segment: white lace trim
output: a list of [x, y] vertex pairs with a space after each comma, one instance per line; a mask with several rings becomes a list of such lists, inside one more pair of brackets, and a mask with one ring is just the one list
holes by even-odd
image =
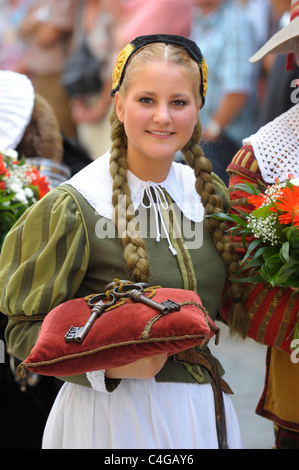
[[105, 377], [105, 371], [103, 370], [98, 370], [100, 371], [96, 371], [88, 372], [86, 374], [87, 378], [89, 381], [93, 390], [106, 393], [109, 393], [106, 388]]
[[299, 160], [298, 156], [299, 142], [299, 129], [298, 125], [299, 119], [299, 103], [271, 122], [264, 126], [256, 133], [243, 141], [244, 144], [251, 144], [261, 172], [264, 181], [271, 184], [275, 182], [275, 178], [279, 178], [282, 181], [288, 178], [290, 173], [295, 177], [299, 177]]
[[[168, 241], [171, 252], [175, 255], [176, 252], [171, 244], [169, 235], [164, 224], [161, 209], [168, 209], [168, 204], [162, 190], [164, 188], [175, 202], [186, 218], [198, 223], [203, 221], [204, 217], [204, 209], [200, 197], [196, 191], [195, 186], [195, 177], [192, 169], [185, 165], [174, 162], [171, 167], [167, 178], [159, 184], [149, 181], [140, 180], [132, 172], [128, 171], [128, 183], [131, 193], [131, 198], [135, 212], [139, 205], [143, 205], [143, 199], [145, 194], [149, 196], [150, 204], [147, 208], [151, 207], [155, 210], [157, 236], [156, 241], [160, 240], [161, 232], [159, 226], [159, 218]], [[70, 185], [80, 192], [98, 214], [111, 220], [113, 215], [112, 196], [112, 180], [109, 169], [110, 152], [107, 152], [82, 170], [65, 183]], [[156, 198], [155, 202], [149, 188], [152, 188]]]

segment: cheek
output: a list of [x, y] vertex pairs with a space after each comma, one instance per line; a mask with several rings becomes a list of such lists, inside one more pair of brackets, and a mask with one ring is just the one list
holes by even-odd
[[191, 111], [184, 113], [182, 113], [179, 118], [177, 122], [179, 123], [181, 127], [186, 129], [186, 131], [188, 130], [192, 135], [195, 126], [197, 122], [198, 118], [198, 112], [196, 111]]
[[150, 118], [150, 113], [145, 109], [130, 103], [127, 103], [126, 107], [125, 112], [123, 115], [124, 117], [123, 121], [126, 126], [137, 130], [137, 129], [142, 127], [147, 124]]

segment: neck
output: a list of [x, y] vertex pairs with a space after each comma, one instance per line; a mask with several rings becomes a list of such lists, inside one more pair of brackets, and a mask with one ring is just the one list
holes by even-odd
[[138, 178], [144, 181], [151, 181], [157, 183], [161, 183], [167, 178], [173, 159], [169, 160], [170, 159], [164, 160], [156, 160], [153, 164], [153, 161], [148, 162], [147, 160], [141, 162], [135, 160], [130, 160], [129, 155], [127, 158], [127, 165], [128, 169]]

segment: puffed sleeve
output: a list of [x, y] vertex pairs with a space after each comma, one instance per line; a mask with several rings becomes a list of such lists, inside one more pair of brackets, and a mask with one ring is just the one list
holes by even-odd
[[7, 344], [9, 349], [18, 359], [23, 360], [28, 356], [37, 339], [42, 320], [48, 312], [60, 303], [75, 297], [87, 269], [89, 257], [89, 245], [82, 214], [74, 199], [66, 191], [57, 188], [49, 193], [25, 213], [14, 226], [7, 236], [1, 252], [0, 263], [0, 310], [9, 318], [6, 333]]

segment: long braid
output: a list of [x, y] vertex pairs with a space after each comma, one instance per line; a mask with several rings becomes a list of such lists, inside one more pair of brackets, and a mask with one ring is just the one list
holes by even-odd
[[133, 282], [144, 282], [148, 281], [150, 269], [146, 254], [145, 244], [139, 233], [132, 203], [130, 191], [127, 180], [127, 161], [126, 157], [127, 141], [123, 125], [118, 119], [113, 105], [110, 116], [112, 145], [111, 147], [110, 168], [110, 173], [113, 180], [112, 193], [112, 204], [114, 208], [113, 220], [121, 238], [124, 249], [124, 257], [132, 278]]
[[[200, 196], [207, 215], [223, 211], [223, 204], [221, 199], [216, 193], [211, 172], [212, 168], [209, 160], [205, 157], [203, 152], [199, 145], [201, 134], [201, 125], [199, 119], [191, 139], [182, 150], [186, 162], [194, 171], [196, 179], [195, 187]], [[211, 235], [214, 245], [224, 261], [229, 279], [232, 279], [234, 275], [239, 268], [238, 258], [230, 241], [226, 233], [227, 229], [227, 224], [210, 216], [208, 223], [208, 229]], [[238, 283], [232, 281], [230, 284], [230, 290], [233, 301], [232, 308], [230, 314], [230, 323], [231, 331], [239, 334], [245, 339], [248, 328], [249, 318], [242, 305], [242, 289]]]

